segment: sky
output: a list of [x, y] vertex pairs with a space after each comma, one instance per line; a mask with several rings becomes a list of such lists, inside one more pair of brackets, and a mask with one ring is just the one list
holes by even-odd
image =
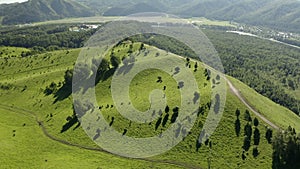
[[27, 0], [0, 0], [0, 4], [7, 3], [21, 2], [29, 1]]

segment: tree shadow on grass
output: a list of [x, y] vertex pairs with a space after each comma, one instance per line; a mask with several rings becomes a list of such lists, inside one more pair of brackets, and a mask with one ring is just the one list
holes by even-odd
[[59, 101], [65, 100], [67, 98], [72, 94], [72, 86], [70, 85], [63, 85], [54, 95], [55, 101], [52, 103], [54, 104], [58, 102]]
[[75, 116], [73, 115], [74, 116], [70, 117], [67, 118], [68, 122], [65, 124], [63, 126], [60, 132], [63, 133], [70, 129], [70, 128], [76, 124], [77, 124], [73, 130], [76, 130], [80, 125], [80, 124], [76, 115]]
[[[52, 103], [54, 104], [60, 101], [62, 101], [69, 97], [73, 93], [71, 92], [76, 92], [82, 90], [83, 94], [84, 93], [89, 89], [93, 87], [99, 83], [100, 81], [104, 81], [108, 79], [114, 74], [115, 70], [116, 69], [110, 69], [102, 74], [101, 76], [96, 76], [96, 79], [93, 79], [95, 76], [85, 79], [81, 79], [77, 82], [72, 82], [64, 83], [64, 85], [56, 92], [54, 94], [55, 101]], [[71, 78], [72, 80], [72, 77]]]
[[241, 124], [239, 118], [237, 118], [235, 122], [235, 128], [236, 136], [239, 137], [240, 135], [241, 128]]
[[134, 63], [130, 64], [127, 64], [119, 68], [118, 72], [117, 70], [117, 75], [121, 75], [121, 74], [125, 75], [130, 72], [133, 67], [134, 67]]
[[106, 71], [101, 73], [97, 73], [95, 83], [96, 86], [99, 82], [108, 80], [111, 76], [112, 77], [116, 70], [117, 69], [114, 68], [110, 69]]
[[[107, 80], [113, 76], [117, 69], [113, 68], [101, 73], [93, 72], [94, 76], [93, 76], [86, 78], [84, 78], [88, 76], [84, 74], [81, 77], [80, 70], [78, 74], [78, 75], [75, 73], [79, 80], [76, 82], [72, 81], [73, 77], [73, 72], [68, 74], [69, 76], [70, 77], [66, 77], [67, 75], [67, 71], [65, 74], [65, 82], [63, 86], [56, 92], [54, 94], [55, 101], [52, 103], [54, 104], [58, 102], [58, 101], [62, 101], [69, 97], [72, 93], [72, 92], [76, 92], [82, 90], [83, 94], [84, 93], [89, 89], [94, 87], [99, 83], [102, 81], [106, 81]], [[126, 74], [130, 72], [130, 71], [134, 65], [135, 64], [130, 64], [126, 66], [122, 66], [117, 73], [118, 73], [118, 75], [122, 74]]]

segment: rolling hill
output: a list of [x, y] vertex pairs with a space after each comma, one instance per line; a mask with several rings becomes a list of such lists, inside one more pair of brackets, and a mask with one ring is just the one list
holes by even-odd
[[[190, 133], [184, 140], [171, 150], [161, 155], [143, 159], [132, 159], [124, 158], [105, 152], [94, 143], [86, 134], [74, 117], [72, 98], [66, 91], [64, 87], [67, 71], [72, 69], [79, 53], [80, 49], [54, 51], [27, 57], [22, 57], [18, 55], [23, 49], [5, 47], [1, 48], [15, 57], [5, 55], [0, 58], [0, 62], [2, 69], [1, 74], [0, 113], [5, 115], [0, 121], [1, 140], [0, 144], [5, 146], [0, 160], [1, 164], [10, 168], [24, 166], [29, 168], [42, 166], [46, 168], [50, 167], [59, 168], [69, 167], [74, 168], [78, 167], [83, 168], [154, 168], [206, 168], [208, 164], [207, 157], [209, 157], [212, 168], [261, 168], [271, 168], [272, 147], [264, 137], [268, 124], [258, 117], [260, 124], [256, 128], [249, 120], [246, 112], [247, 108], [237, 96], [228, 89], [225, 111], [222, 119], [214, 134], [210, 137], [211, 147], [208, 142], [201, 145], [196, 144], [208, 112], [212, 83], [205, 76], [205, 70], [199, 61], [197, 71], [194, 71], [195, 60], [190, 61], [192, 71], [197, 80], [201, 95], [201, 104], [202, 110], [198, 115], [196, 122]], [[169, 75], [159, 70], [148, 70], [138, 73], [131, 83], [130, 90], [132, 102], [138, 109], [143, 110], [148, 108], [148, 101], [149, 91], [167, 86], [166, 93], [169, 107], [174, 107], [180, 102], [177, 85]], [[97, 94], [98, 104], [103, 106], [103, 114], [107, 122], [111, 122], [112, 116], [116, 120], [111, 123], [114, 129], [120, 132], [126, 127], [128, 131], [125, 135], [137, 137], [155, 135], [172, 124], [169, 118], [165, 126], [158, 124], [157, 120], [150, 124], [141, 125], [133, 123], [128, 127], [129, 121], [121, 118], [112, 101], [109, 88], [113, 77], [109, 76], [107, 78], [100, 80], [95, 89]], [[250, 102], [252, 106], [262, 112], [264, 116], [272, 116], [273, 113], [280, 114], [279, 118], [287, 119], [279, 122], [277, 118], [269, 118], [273, 123], [284, 128], [299, 121], [299, 118], [290, 111], [281, 106], [277, 105], [268, 99], [258, 94], [237, 80], [231, 79], [232, 83], [238, 88], [247, 99], [251, 98]], [[144, 51], [137, 52], [142, 43], [132, 43], [132, 50], [137, 59], [146, 55], [149, 59], [154, 58], [162, 60], [177, 56], [151, 46], [145, 45]], [[252, 139], [248, 150], [243, 150], [244, 134], [243, 129], [247, 124], [260, 131], [260, 144], [254, 147]], [[128, 42], [114, 48], [115, 54], [119, 58], [127, 56], [130, 44]], [[157, 83], [157, 76], [161, 76], [163, 83]], [[240, 131], [235, 127], [238, 120], [240, 124]], [[47, 88], [53, 89], [51, 94], [45, 92]], [[237, 109], [242, 113], [236, 118]], [[252, 119], [256, 117], [254, 113], [250, 112]], [[261, 102], [265, 103], [263, 107], [258, 106]], [[273, 107], [276, 109], [265, 109], [265, 107]], [[259, 154], [255, 153], [257, 147]], [[106, 59], [110, 60], [109, 54]], [[15, 55], [13, 51], [18, 51]], [[167, 116], [164, 111], [163, 116]], [[61, 93], [62, 88], [65, 92]]]
[[[223, 116], [215, 132], [203, 144], [198, 142], [199, 137], [207, 137], [200, 134], [206, 120], [210, 109], [216, 109], [215, 104], [211, 99], [212, 89], [224, 83], [213, 70], [207, 67], [197, 60], [189, 50], [177, 41], [162, 36], [150, 35], [131, 37], [115, 46], [106, 55], [100, 68], [95, 67], [100, 60], [97, 55], [90, 64], [83, 63], [82, 73], [89, 76], [81, 81], [89, 81], [90, 75], [96, 74], [97, 82], [95, 87], [79, 90], [88, 93], [95, 89], [96, 93], [96, 103], [73, 101], [74, 97], [71, 93], [71, 81], [75, 62], [82, 51], [81, 46], [68, 46], [62, 43], [60, 48], [56, 48], [38, 51], [33, 51], [40, 43], [36, 40], [32, 40], [30, 35], [40, 34], [44, 36], [39, 40], [46, 40], [54, 36], [58, 37], [55, 43], [59, 44], [68, 37], [72, 37], [67, 42], [78, 41], [75, 37], [79, 39], [81, 44], [92, 35], [88, 32], [74, 32], [68, 31], [69, 24], [57, 26], [53, 24], [47, 25], [18, 28], [13, 27], [9, 30], [4, 27], [1, 31], [6, 39], [19, 43], [25, 48], [0, 46], [0, 113], [3, 117], [0, 121], [0, 164], [6, 168], [140, 168], [271, 168], [274, 155], [271, 142], [277, 137], [276, 133], [291, 126], [300, 131], [297, 102], [300, 91], [299, 82], [299, 49], [256, 37], [249, 37], [218, 30], [203, 30], [215, 46], [224, 63], [226, 73], [241, 80], [228, 76], [227, 86], [226, 103]], [[98, 130], [88, 137], [87, 132], [90, 128], [77, 120], [82, 117], [75, 114], [74, 108], [84, 109], [84, 114], [100, 114], [97, 110], [101, 110], [103, 120], [109, 124], [109, 129], [116, 131], [124, 136], [139, 138], [155, 136], [163, 136], [163, 132], [173, 125], [177, 115], [182, 113], [180, 105], [183, 100], [180, 94], [185, 85], [181, 85], [174, 81], [174, 76], [178, 75], [186, 76], [183, 67], [189, 70], [195, 78], [201, 97], [200, 103], [192, 130], [186, 134], [185, 128], [178, 127], [178, 133], [184, 133], [188, 136], [169, 151], [156, 156], [135, 159], [121, 157], [98, 147], [93, 140], [97, 140], [103, 132]], [[118, 104], [112, 96], [113, 81], [116, 76], [122, 76], [131, 71], [130, 67], [141, 63], [148, 66], [155, 60], [164, 65], [169, 65], [172, 58], [177, 58], [179, 67], [171, 70], [172, 75], [157, 69], [150, 69], [142, 71], [135, 75], [129, 86], [129, 103], [121, 88], [117, 95], [123, 102]], [[169, 108], [154, 110], [159, 116], [150, 123], [138, 123], [124, 118], [118, 108], [119, 105], [132, 105], [141, 111], [149, 111], [152, 105], [151, 99], [158, 90], [163, 91]], [[132, 1], [131, 5], [122, 7], [119, 11], [127, 13], [133, 10], [162, 10], [166, 5], [157, 8], [145, 2], [136, 4]], [[244, 14], [243, 10], [248, 8], [246, 3], [243, 7], [226, 9], [231, 12], [226, 17], [232, 17], [234, 13]], [[155, 150], [162, 148], [161, 144], [143, 146]], [[118, 84], [125, 84], [128, 79], [122, 77]], [[207, 2], [207, 9], [213, 10], [213, 6]], [[273, 131], [273, 137], [267, 137], [269, 131]], [[13, 37], [20, 37], [23, 41], [13, 40]], [[32, 41], [36, 43], [31, 46], [24, 46]], [[45, 48], [55, 41], [47, 41]], [[273, 101], [257, 93], [257, 91], [272, 99]], [[179, 1], [174, 1], [174, 5], [180, 6]], [[183, 5], [187, 10], [191, 7]], [[85, 66], [92, 69], [86, 71]], [[111, 138], [108, 143], [115, 141]], [[161, 1], [162, 5], [168, 1]], [[8, 41], [0, 39], [2, 43]], [[122, 148], [127, 146], [123, 144]]]

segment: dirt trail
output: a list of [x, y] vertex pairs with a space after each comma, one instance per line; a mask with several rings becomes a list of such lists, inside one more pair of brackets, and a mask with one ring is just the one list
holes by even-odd
[[[239, 90], [235, 88], [233, 84], [224, 76], [225, 80], [227, 83], [230, 89], [247, 108], [249, 109], [257, 116], [266, 123], [270, 125], [273, 128], [277, 130], [281, 130], [280, 127], [279, 127], [270, 121], [256, 110], [255, 109], [254, 107], [249, 104], [239, 91]], [[215, 71], [216, 70], [209, 66], [204, 63], [202, 63], [203, 66], [210, 69]], [[179, 56], [173, 53], [169, 52], [170, 53], [180, 58], [185, 59], [185, 57]], [[192, 59], [190, 59], [196, 62], [197, 61], [198, 63], [198, 60]], [[163, 49], [160, 49], [155, 47], [156, 49], [161, 50]]]
[[270, 121], [256, 110], [255, 109], [255, 108], [250, 105], [244, 98], [241, 94], [238, 89], [236, 89], [232, 83], [225, 77], [225, 81], [226, 80], [229, 87], [232, 92], [238, 97], [241, 102], [257, 116], [262, 120], [273, 128], [277, 130], [280, 130], [280, 128], [276, 125]]
[[[9, 106], [1, 104], [0, 105], [0, 109], [8, 110], [9, 111], [26, 115], [30, 115], [30, 116], [34, 117], [38, 125], [39, 125], [43, 132], [43, 134], [47, 137], [52, 140], [68, 146], [71, 146], [87, 150], [93, 151], [97, 151], [109, 154], [114, 156], [118, 156], [112, 153], [100, 148], [85, 146], [86, 145], [75, 144], [62, 139], [57, 138], [53, 136], [49, 133], [45, 127], [43, 122], [39, 120], [35, 112], [21, 108], [20, 108], [13, 106]], [[134, 159], [126, 157], [120, 156], [117, 157], [128, 159], [143, 161], [147, 162], [164, 164], [176, 166], [177, 167], [195, 169], [202, 169], [198, 166], [196, 166], [189, 164], [181, 162], [168, 160], [159, 160], [147, 158], [142, 158]]]

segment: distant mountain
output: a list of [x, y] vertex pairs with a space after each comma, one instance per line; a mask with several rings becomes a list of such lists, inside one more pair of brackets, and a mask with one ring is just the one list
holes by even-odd
[[251, 25], [264, 26], [283, 31], [287, 31], [300, 33], [300, 1], [298, 0], [239, 0], [203, 0], [197, 4], [187, 8], [177, 13], [179, 15], [190, 17], [192, 16], [197, 17], [201, 16], [211, 19], [223, 20], [234, 21], [241, 23], [245, 23]]
[[270, 27], [275, 29], [291, 31], [296, 32], [300, 32], [300, 1], [294, 0], [284, 0], [286, 1], [278, 0], [210, 0], [201, 2], [194, 6], [186, 9], [178, 14], [180, 15], [197, 17], [198, 16], [203, 16], [212, 19], [224, 20], [237, 21], [237, 22]]
[[77, 1], [85, 4], [96, 10], [100, 14], [114, 16], [127, 15], [139, 12], [157, 12], [161, 11], [167, 13], [175, 14], [184, 17], [206, 17], [210, 19], [227, 20], [254, 25], [265, 26], [275, 29], [296, 32], [300, 32], [300, 1], [296, 0], [223, 0], [77, 0]]
[[184, 11], [180, 13], [183, 14], [187, 16], [203, 16], [220, 19], [225, 20], [232, 20], [241, 16], [247, 14], [256, 10], [267, 3], [268, 2], [270, 2], [270, 0], [259, 0], [261, 1], [254, 0], [250, 1], [230, 0], [209, 0], [211, 1], [207, 1], [201, 2], [196, 5], [184, 10]]
[[111, 8], [102, 14], [105, 16], [124, 16], [136, 13], [147, 12], [161, 12], [163, 11], [146, 3], [137, 3], [139, 4], [135, 4], [129, 7], [125, 7], [123, 8], [119, 7], [115, 7]]
[[277, 1], [277, 3], [273, 3], [269, 5], [264, 6], [255, 11], [252, 12], [246, 15], [241, 16], [236, 20], [238, 21], [254, 25], [265, 25], [269, 27], [276, 28], [282, 30], [289, 30], [293, 32], [297, 32], [300, 33], [300, 1], [296, 0], [286, 0], [284, 1]]
[[269, 27], [275, 29], [300, 33], [300, 1], [296, 0], [213, 0], [72, 0], [29, 0], [29, 2], [5, 5], [0, 5], [0, 16], [4, 16], [2, 24], [14, 24], [34, 22], [48, 20], [59, 19], [69, 17], [79, 17], [96, 15], [113, 16], [120, 16], [143, 12], [161, 12], [173, 14], [185, 17], [205, 17], [211, 19], [236, 21], [236, 22]]
[[27, 2], [22, 3], [6, 4], [0, 5], [0, 16], [3, 16], [2, 24], [19, 24], [35, 22], [50, 20], [66, 18], [67, 17], [85, 17], [95, 15], [88, 7], [81, 4], [77, 2], [69, 0], [30, 0]]

